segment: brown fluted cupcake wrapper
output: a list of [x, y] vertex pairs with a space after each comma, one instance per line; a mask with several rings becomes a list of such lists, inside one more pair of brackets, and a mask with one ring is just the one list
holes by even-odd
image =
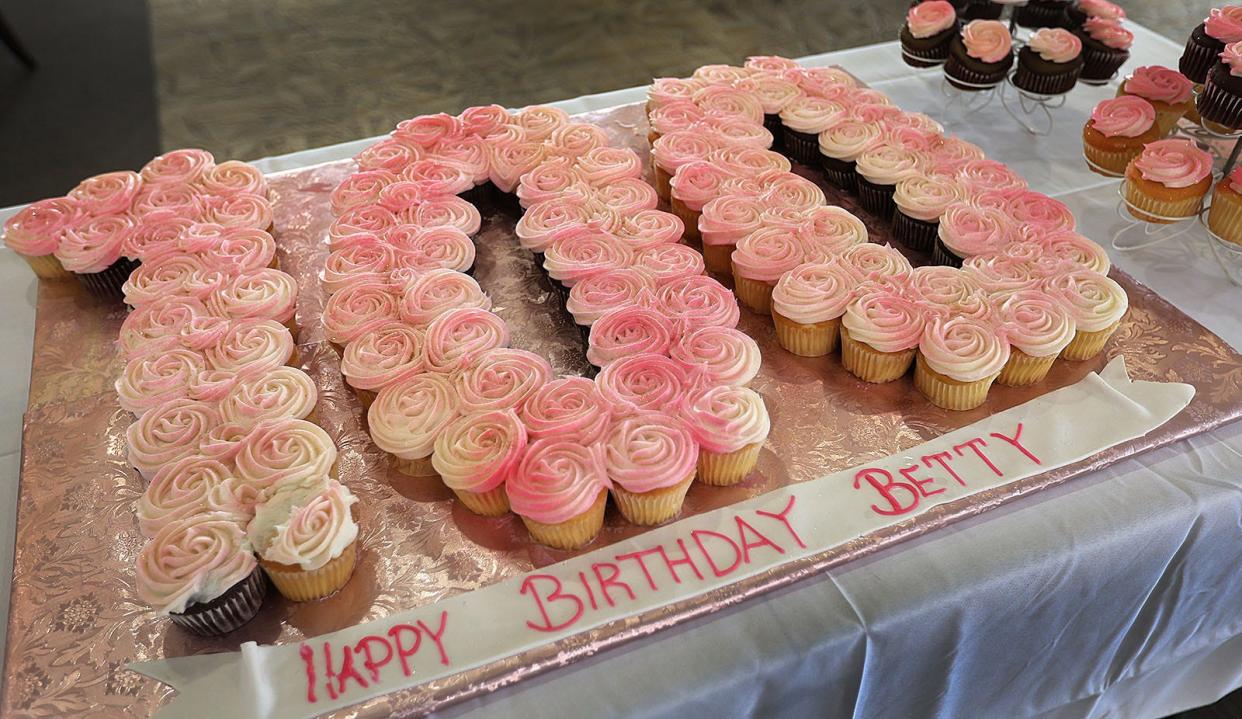
[[1065, 20], [1065, 10], [1063, 5], [1043, 5], [1031, 3], [1024, 6], [1015, 7], [1013, 13], [1014, 22], [1021, 27], [1029, 29], [1036, 29], [1050, 27], [1061, 27]]
[[896, 207], [894, 201], [895, 185], [882, 185], [871, 182], [859, 174], [857, 180], [858, 194], [862, 208], [866, 211], [886, 221], [891, 220], [895, 212]]
[[939, 222], [929, 222], [909, 217], [902, 212], [899, 206], [894, 211], [892, 223], [893, 237], [908, 247], [925, 252], [933, 252], [938, 235]]
[[934, 264], [958, 268], [963, 267], [963, 258], [959, 257], [953, 253], [939, 238], [935, 239], [933, 255]]
[[779, 114], [765, 114], [763, 123], [765, 128], [773, 135], [773, 143], [770, 149], [777, 152], [781, 152], [783, 148], [783, 127], [781, 123]]
[[762, 443], [752, 443], [732, 452], [724, 453], [716, 453], [700, 448], [697, 470], [697, 479], [701, 483], [713, 486], [729, 486], [742, 482], [756, 466]]
[[806, 357], [819, 357], [829, 355], [835, 350], [839, 334], [840, 318], [810, 324], [798, 323], [782, 315], [773, 308], [772, 313], [777, 339], [782, 348], [796, 355]]
[[1230, 130], [1242, 127], [1242, 97], [1232, 93], [1214, 82], [1210, 74], [1203, 90], [1199, 95], [1196, 101], [1196, 107], [1203, 120], [1219, 124]]
[[1199, 36], [1203, 34], [1203, 24], [1194, 30], [1189, 38], [1179, 61], [1179, 71], [1193, 82], [1197, 84], [1203, 84], [1210, 71], [1218, 61], [1223, 44], [1209, 38], [1209, 42], [1201, 42]]
[[997, 69], [993, 69], [986, 72], [978, 72], [966, 66], [951, 54], [944, 67], [945, 76], [949, 83], [958, 89], [965, 91], [978, 91], [990, 89], [1004, 80], [1010, 64], [1000, 63]]
[[331, 595], [344, 586], [351, 576], [356, 565], [356, 550], [357, 540], [349, 544], [339, 556], [330, 560], [324, 566], [311, 570], [305, 570], [298, 566], [260, 560], [260, 564], [280, 593], [288, 599], [299, 602], [315, 600]]
[[1083, 361], [1091, 359], [1101, 352], [1109, 339], [1119, 326], [1120, 320], [1103, 330], [1095, 331], [1078, 330], [1073, 341], [1061, 352], [1060, 357], [1070, 361]]
[[226, 634], [244, 625], [257, 614], [262, 605], [267, 589], [267, 581], [263, 571], [257, 565], [250, 575], [218, 597], [208, 602], [193, 605], [182, 613], [172, 613], [168, 616], [175, 624], [192, 633], [201, 636], [217, 636]]
[[981, 406], [986, 400], [988, 391], [998, 375], [993, 375], [983, 380], [972, 382], [959, 382], [938, 373], [928, 367], [920, 354], [916, 362], [915, 371], [915, 386], [926, 398], [938, 407], [954, 411], [965, 411]]
[[791, 129], [786, 126], [782, 126], [782, 134], [784, 153], [795, 161], [805, 165], [814, 166], [818, 165], [820, 156], [819, 150], [818, 135], [814, 134], [799, 132]]
[[897, 352], [882, 352], [852, 338], [843, 324], [840, 328], [840, 338], [842, 354], [842, 363], [847, 371], [864, 381], [874, 383], [884, 383], [894, 381], [902, 377], [908, 372], [915, 355], [915, 348]]
[[129, 276], [141, 264], [136, 261], [121, 257], [105, 270], [97, 273], [74, 273], [77, 280], [94, 296], [101, 299], [119, 299], [123, 297], [122, 287]]
[[1032, 385], [1042, 381], [1048, 373], [1059, 355], [1055, 354], [1045, 357], [1037, 357], [1029, 355], [1014, 346], [1009, 359], [996, 380], [998, 384], [1015, 387], [1020, 387]]
[[836, 186], [853, 194], [857, 193], [857, 182], [856, 161], [846, 161], [826, 156], [820, 153], [821, 165], [827, 179]]
[[624, 518], [631, 523], [642, 526], [652, 526], [666, 522], [676, 517], [681, 511], [686, 494], [697, 473], [693, 469], [688, 477], [672, 486], [641, 493], [630, 492], [614, 482], [612, 492], [613, 499]]
[[542, 523], [522, 516], [523, 522], [535, 541], [554, 548], [568, 550], [577, 549], [594, 539], [602, 527], [606, 506], [607, 490], [601, 490], [594, 504], [585, 512], [564, 522], [549, 524]]
[[702, 250], [706, 269], [710, 272], [722, 274], [731, 274], [731, 255], [736, 246], [732, 244], [721, 244], [717, 245], [703, 243]]
[[1104, 83], [1111, 79], [1130, 56], [1129, 51], [1106, 48], [1093, 48], [1084, 43], [1082, 55], [1084, 62], [1079, 80], [1090, 83]]
[[509, 512], [510, 506], [505, 488], [503, 484], [487, 492], [474, 492], [454, 490], [455, 495], [469, 510], [476, 514], [487, 517], [496, 517], [503, 516]]
[[1076, 84], [1082, 68], [1082, 63], [1075, 63], [1072, 68], [1056, 74], [1041, 74], [1033, 72], [1020, 64], [1014, 76], [1014, 85], [1021, 90], [1035, 95], [1048, 96], [1062, 95], [1070, 91]]

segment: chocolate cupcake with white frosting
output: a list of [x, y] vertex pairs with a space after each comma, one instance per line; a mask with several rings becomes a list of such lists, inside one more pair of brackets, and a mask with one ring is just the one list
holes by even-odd
[[916, 152], [888, 144], [881, 144], [862, 153], [857, 160], [858, 190], [863, 209], [885, 220], [891, 219], [895, 209], [893, 197], [899, 181], [915, 176], [920, 170], [920, 157]]
[[844, 116], [845, 108], [835, 101], [809, 96], [805, 96], [789, 103], [780, 113], [784, 151], [790, 157], [798, 162], [809, 165], [819, 164], [819, 134], [830, 127], [836, 120]]
[[894, 194], [893, 236], [900, 242], [914, 249], [930, 253], [934, 249], [941, 216], [951, 204], [959, 199], [955, 184], [941, 176], [931, 176], [921, 173], [897, 182]]
[[852, 192], [857, 192], [857, 182], [856, 161], [863, 152], [879, 143], [881, 139], [881, 129], [878, 123], [868, 122], [860, 119], [844, 118], [837, 121], [821, 133], [818, 138], [820, 163], [827, 179], [839, 188]]

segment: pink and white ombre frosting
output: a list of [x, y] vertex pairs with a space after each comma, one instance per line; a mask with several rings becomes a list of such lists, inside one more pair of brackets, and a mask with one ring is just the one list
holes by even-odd
[[1223, 7], [1210, 10], [1209, 15], [1204, 21], [1204, 30], [1209, 36], [1227, 44], [1242, 40], [1242, 6], [1229, 5]]
[[1192, 186], [1211, 177], [1212, 169], [1211, 156], [1188, 139], [1166, 139], [1147, 144], [1140, 155], [1134, 161], [1134, 166], [1144, 179], [1172, 188], [1183, 188]]
[[559, 438], [579, 441], [584, 445], [589, 445], [601, 437], [609, 424], [611, 416], [611, 406], [603, 397], [594, 381], [578, 376], [566, 376], [545, 383], [534, 392], [521, 407], [520, 416], [532, 441], [548, 438]]
[[448, 269], [436, 269], [420, 274], [403, 288], [398, 307], [400, 318], [404, 321], [420, 327], [425, 326], [441, 314], [454, 309], [472, 309], [491, 310], [492, 303], [473, 277]]
[[1128, 50], [1133, 43], [1134, 37], [1133, 33], [1123, 27], [1119, 21], [1098, 17], [1089, 17], [1083, 24], [1083, 30], [1091, 39], [1113, 49], [1120, 50]]
[[585, 514], [611, 486], [604, 464], [602, 453], [597, 446], [585, 446], [577, 440], [554, 438], [546, 438], [531, 443], [517, 468], [506, 483], [506, 490], [512, 510], [522, 517], [544, 524], [557, 524]]
[[181, 613], [195, 604], [209, 602], [247, 578], [258, 566], [243, 530], [235, 517], [220, 513], [203, 513], [188, 516], [165, 527], [141, 551], [137, 560], [136, 588], [139, 598], [161, 613]]
[[281, 484], [303, 484], [324, 478], [333, 471], [337, 458], [337, 449], [330, 436], [319, 426], [303, 420], [287, 419], [265, 421], [257, 425], [245, 438], [235, 460], [237, 475], [270, 494]]
[[770, 431], [770, 419], [762, 398], [757, 392], [748, 388], [718, 385], [701, 387], [692, 391], [682, 399], [679, 405], [678, 415], [703, 450], [719, 454], [737, 451], [749, 445], [764, 443]]
[[641, 353], [667, 354], [674, 332], [674, 327], [671, 321], [660, 312], [646, 307], [631, 305], [614, 309], [604, 314], [591, 326], [586, 359], [598, 367], [604, 367], [615, 360]]
[[248, 524], [247, 533], [256, 550], [265, 560], [299, 567], [308, 572], [320, 568], [341, 555], [357, 539], [358, 527], [352, 517], [351, 507], [359, 501], [348, 489], [334, 479], [308, 486], [288, 485], [280, 488], [275, 495], [257, 508], [254, 519]]
[[220, 403], [219, 408], [222, 421], [246, 427], [252, 427], [264, 421], [284, 419], [304, 419], [315, 410], [318, 399], [318, 390], [313, 380], [304, 371], [291, 367], [279, 367], [267, 372], [240, 379]]
[[474, 365], [458, 376], [456, 384], [462, 413], [469, 413], [511, 408], [518, 411], [536, 390], [552, 379], [552, 367], [543, 357], [528, 351], [517, 349], [501, 348], [485, 352]]
[[813, 324], [833, 320], [841, 317], [852, 300], [859, 281], [857, 273], [847, 264], [841, 262], [804, 263], [782, 276], [773, 289], [772, 298], [772, 311], [798, 324]]
[[1109, 0], [1079, 0], [1077, 8], [1089, 17], [1099, 17], [1112, 20], [1121, 20], [1126, 18], [1126, 13], [1124, 9]]
[[702, 327], [675, 338], [669, 349], [669, 356], [684, 367], [688, 377], [700, 378], [712, 384], [721, 384], [733, 386], [745, 386], [757, 375], [762, 363], [761, 353], [755, 340], [737, 329], [724, 327]]
[[4, 223], [4, 244], [19, 254], [30, 256], [44, 256], [52, 254], [57, 248], [62, 232], [85, 220], [85, 214], [72, 200], [62, 197], [43, 200], [27, 205]]
[[678, 363], [663, 355], [650, 353], [632, 355], [619, 359], [607, 365], [596, 378], [601, 394], [613, 407], [615, 412], [624, 413], [639, 410], [663, 410], [674, 406], [684, 392], [688, 379], [686, 372]]
[[658, 307], [668, 316], [686, 329], [708, 326], [735, 327], [740, 317], [740, 310], [735, 295], [713, 278], [698, 274], [670, 281], [662, 285], [657, 292]]
[[509, 331], [505, 322], [495, 314], [481, 309], [471, 308], [450, 310], [441, 314], [427, 326], [424, 348], [424, 363], [429, 370], [448, 373], [465, 370], [488, 350], [509, 346]]
[[1015, 228], [1014, 221], [998, 210], [976, 207], [963, 202], [959, 202], [950, 206], [941, 218], [938, 235], [945, 246], [960, 257], [965, 258], [977, 255], [987, 254], [1003, 248], [1013, 235]]
[[1062, 301], [1075, 321], [1079, 330], [1092, 333], [1104, 330], [1121, 320], [1128, 308], [1128, 295], [1114, 280], [1092, 270], [1078, 270], [1060, 274], [1047, 280], [1046, 289]]
[[1021, 290], [1008, 295], [997, 307], [997, 318], [1004, 329], [1005, 336], [1013, 347], [1032, 357], [1045, 357], [1058, 355], [1074, 338], [1077, 326], [1065, 306], [1053, 296], [1041, 290]]
[[987, 63], [996, 63], [1001, 61], [1012, 53], [1012, 37], [1007, 27], [999, 21], [991, 20], [975, 20], [966, 24], [961, 31], [961, 40], [969, 56]]
[[362, 390], [377, 391], [386, 386], [423, 371], [423, 332], [400, 321], [392, 321], [378, 326], [356, 337], [347, 344], [341, 360], [341, 371], [349, 385]]
[[230, 470], [221, 462], [198, 455], [193, 455], [163, 467], [154, 477], [138, 501], [136, 510], [140, 530], [145, 537], [153, 538], [166, 526], [188, 516], [208, 511], [209, 497], [214, 487], [232, 476]]
[[130, 360], [115, 384], [119, 402], [124, 409], [139, 415], [151, 408], [173, 399], [187, 397], [192, 378], [206, 369], [206, 362], [200, 353], [177, 348]]
[[774, 285], [781, 276], [801, 264], [804, 258], [804, 247], [794, 232], [776, 227], [764, 227], [741, 239], [732, 254], [731, 258], [734, 270], [741, 277]]
[[1228, 44], [1219, 56], [1222, 62], [1229, 67], [1231, 76], [1242, 76], [1242, 40]]
[[177, 398], [152, 407], [126, 429], [129, 462], [150, 480], [161, 467], [197, 453], [199, 445], [209, 430], [220, 423], [220, 415], [212, 404], [184, 398]]
[[856, 289], [856, 298], [848, 305], [842, 318], [842, 324], [852, 339], [863, 343], [880, 352], [892, 353], [905, 351], [917, 347], [924, 328], [924, 316], [917, 304], [891, 288], [873, 283], [867, 283]]
[[1035, 31], [1026, 44], [1045, 61], [1062, 64], [1070, 62], [1079, 57], [1082, 51], [1082, 44], [1079, 38], [1067, 30], [1060, 28], [1042, 28]]
[[985, 380], [1000, 373], [1010, 356], [1010, 345], [996, 330], [990, 322], [959, 314], [948, 318], [937, 316], [930, 319], [919, 342], [920, 359], [931, 369], [952, 379], [962, 382], [975, 382]]
[[679, 244], [664, 244], [637, 252], [632, 267], [649, 276], [658, 288], [675, 281], [703, 275], [705, 268], [702, 254], [689, 247]]
[[343, 345], [364, 333], [382, 324], [398, 318], [397, 299], [388, 283], [381, 279], [359, 279], [341, 288], [330, 297], [324, 307], [322, 321], [329, 340], [338, 344]]
[[682, 421], [664, 412], [638, 412], [619, 420], [612, 425], [604, 442], [604, 463], [609, 478], [613, 484], [629, 492], [643, 493], [674, 486], [689, 479], [694, 474], [699, 452], [698, 444]]
[[431, 462], [448, 487], [457, 491], [480, 493], [491, 491], [505, 483], [522, 457], [527, 443], [525, 427], [512, 409], [498, 409], [463, 415], [452, 422], [436, 438]]
[[143, 185], [143, 181], [139, 174], [131, 171], [117, 171], [97, 175], [82, 181], [68, 193], [68, 198], [86, 213], [95, 217], [128, 212]]
[[913, 6], [908, 12], [906, 18], [906, 24], [912, 36], [916, 38], [926, 38], [934, 36], [954, 26], [957, 21], [956, 13], [952, 4], [944, 0], [930, 0]]
[[1109, 137], [1137, 137], [1152, 128], [1156, 119], [1155, 108], [1144, 98], [1132, 95], [1126, 95], [1121, 97], [1103, 100], [1092, 111], [1089, 126]]
[[1191, 100], [1194, 83], [1177, 71], [1159, 66], [1144, 66], [1136, 69], [1132, 75], [1125, 80], [1125, 92], [1152, 101], [1164, 102], [1170, 104], [1180, 104]]
[[435, 440], [449, 423], [459, 416], [458, 396], [452, 380], [446, 375], [435, 373], [423, 373], [391, 384], [380, 390], [368, 411], [367, 418], [372, 439], [380, 449], [407, 460], [423, 459], [432, 455]]

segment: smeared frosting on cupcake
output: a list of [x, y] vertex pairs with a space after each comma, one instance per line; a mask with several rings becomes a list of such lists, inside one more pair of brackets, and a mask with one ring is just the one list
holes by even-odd
[[1047, 281], [1047, 289], [1064, 303], [1076, 323], [1079, 330], [1093, 332], [1105, 330], [1121, 320], [1128, 308], [1128, 297], [1124, 290], [1112, 279], [1092, 270], [1077, 270], [1072, 272], [1058, 274]]
[[1048, 62], [1061, 64], [1068, 63], [1080, 56], [1082, 51], [1082, 44], [1079, 38], [1067, 30], [1060, 28], [1042, 28], [1035, 31], [1026, 45], [1043, 59]]
[[891, 288], [873, 283], [865, 283], [856, 290], [856, 297], [847, 307], [841, 322], [853, 339], [864, 343], [881, 352], [900, 352], [917, 346], [924, 327], [923, 314], [915, 303]]
[[438, 269], [421, 274], [405, 288], [400, 298], [399, 313], [402, 320], [417, 326], [424, 326], [445, 312], [454, 309], [474, 308], [484, 310], [491, 310], [492, 302], [472, 277], [452, 270]]
[[1009, 295], [997, 306], [997, 318], [1001, 323], [1006, 337], [1013, 347], [1032, 357], [1045, 357], [1057, 355], [1075, 338], [1076, 324], [1065, 307], [1052, 296], [1041, 290], [1020, 290]]
[[404, 459], [422, 459], [432, 455], [435, 440], [447, 425], [459, 415], [457, 394], [452, 381], [446, 374], [423, 373], [391, 384], [381, 389], [368, 411], [367, 420], [372, 439], [379, 448]]
[[850, 302], [859, 283], [858, 275], [842, 262], [804, 263], [782, 276], [773, 290], [772, 297], [773, 311], [799, 324], [811, 324], [828, 321], [841, 317]]
[[[659, 197], [654, 187], [640, 179], [634, 178], [623, 178], [601, 186], [589, 186], [588, 196], [590, 200], [623, 217], [645, 210], [655, 210], [659, 203]], [[687, 168], [683, 167], [679, 175]]]
[[1188, 139], [1166, 139], [1147, 144], [1140, 155], [1133, 161], [1135, 167], [1144, 179], [1172, 188], [1183, 188], [1192, 186], [1211, 176], [1212, 168], [1211, 156]]
[[197, 453], [200, 442], [211, 428], [220, 423], [220, 416], [214, 407], [207, 403], [184, 398], [177, 398], [152, 407], [127, 428], [128, 459], [145, 477], [150, 478], [163, 466]]
[[1006, 295], [1018, 290], [1038, 288], [1044, 280], [1036, 271], [1034, 263], [1028, 259], [1008, 256], [1003, 254], [989, 254], [972, 257], [965, 260], [963, 270], [981, 289], [993, 296]]
[[687, 384], [687, 375], [680, 365], [664, 355], [645, 353], [632, 355], [617, 360], [604, 367], [596, 380], [602, 395], [613, 406], [614, 411], [622, 413], [637, 410], [660, 410], [674, 406]]
[[165, 527], [141, 551], [137, 559], [136, 588], [139, 598], [161, 613], [181, 613], [195, 604], [209, 602], [245, 579], [256, 569], [257, 563], [240, 524], [230, 514], [206, 513], [188, 516]]
[[609, 479], [616, 485], [630, 492], [643, 493], [677, 485], [693, 476], [698, 458], [698, 444], [681, 420], [662, 412], [638, 412], [614, 423], [609, 431], [604, 444], [604, 462]]
[[1219, 56], [1222, 62], [1229, 67], [1231, 76], [1242, 76], [1242, 41], [1232, 43], [1228, 44]]
[[597, 367], [604, 367], [615, 360], [642, 353], [666, 354], [671, 343], [674, 330], [671, 322], [661, 312], [642, 306], [630, 305], [611, 310], [602, 315], [591, 327], [586, 355], [588, 360]]
[[152, 355], [181, 345], [181, 330], [195, 319], [208, 316], [206, 309], [197, 298], [170, 296], [157, 299], [136, 309], [125, 317], [118, 335], [118, 344], [127, 358]]
[[495, 186], [503, 192], [513, 192], [522, 176], [540, 164], [548, 154], [547, 148], [538, 142], [527, 140], [510, 142], [489, 142], [489, 178]]
[[449, 310], [439, 315], [427, 326], [424, 348], [424, 362], [427, 368], [437, 372], [451, 372], [465, 370], [481, 355], [491, 349], [508, 346], [509, 340], [509, 330], [504, 321], [490, 312], [475, 308]]
[[961, 40], [969, 56], [987, 63], [996, 63], [1001, 61], [1012, 53], [1012, 37], [1007, 27], [999, 21], [991, 20], [973, 20], [965, 25], [961, 32]]
[[677, 280], [703, 275], [705, 268], [703, 257], [700, 253], [687, 246], [679, 244], [666, 244], [639, 251], [635, 254], [633, 268], [641, 271], [649, 276], [658, 288]]
[[998, 374], [1010, 357], [1010, 345], [996, 330], [991, 323], [965, 315], [958, 314], [949, 318], [935, 316], [927, 323], [919, 343], [919, 350], [922, 360], [934, 371], [960, 382], [978, 382]]
[[448, 487], [458, 491], [481, 493], [490, 491], [504, 484], [522, 458], [527, 442], [524, 426], [512, 409], [500, 409], [463, 415], [449, 424], [435, 440], [432, 464]]
[[957, 21], [956, 13], [952, 4], [944, 0], [931, 0], [914, 5], [908, 12], [905, 24], [914, 38], [928, 38], [936, 35], [954, 26]]
[[520, 516], [545, 524], [554, 524], [567, 521], [586, 513], [610, 485], [601, 454], [597, 448], [584, 446], [576, 440], [546, 438], [531, 443], [517, 468], [506, 483], [506, 490], [512, 510]]
[[685, 330], [706, 326], [735, 327], [740, 317], [740, 309], [733, 293], [712, 278], [700, 274], [669, 281], [659, 288], [657, 295], [658, 307]]
[[750, 56], [746, 58], [743, 66], [748, 69], [766, 72], [781, 74], [788, 70], [796, 70], [801, 68], [795, 60], [779, 56]]
[[334, 479], [310, 486], [285, 485], [256, 509], [254, 519], [248, 524], [247, 534], [256, 550], [265, 560], [287, 565], [297, 566], [306, 571], [319, 569], [341, 555], [356, 540], [358, 528], [351, 515], [351, 507], [359, 501], [349, 490]]
[[517, 349], [502, 348], [491, 350], [482, 354], [476, 363], [460, 375], [457, 380], [457, 389], [462, 413], [468, 413], [511, 408], [518, 412], [533, 393], [552, 378], [552, 368], [545, 358], [527, 351]]
[[1172, 104], [1179, 104], [1191, 100], [1193, 91], [1193, 82], [1177, 71], [1159, 66], [1145, 66], [1137, 68], [1125, 81], [1125, 93], [1136, 95], [1151, 101], [1157, 101]]
[[1128, 50], [1133, 43], [1134, 35], [1123, 27], [1119, 21], [1096, 17], [1090, 17], [1083, 23], [1083, 30], [1090, 38], [1110, 48], [1118, 50]]
[[176, 462], [166, 465], [157, 472], [138, 501], [136, 509], [140, 530], [145, 537], [153, 538], [166, 526], [190, 515], [201, 513], [208, 510], [208, 498], [216, 485], [222, 483], [232, 475], [229, 469], [221, 462], [198, 455], [192, 455]]
[[261, 422], [247, 435], [235, 460], [238, 476], [257, 485], [267, 497], [281, 485], [310, 483], [328, 476], [337, 461], [337, 449], [330, 436], [317, 425], [301, 420], [288, 418]]
[[703, 387], [686, 394], [679, 407], [679, 415], [693, 437], [703, 449], [716, 453], [726, 453], [739, 450], [749, 445], [764, 442], [770, 431], [770, 419], [762, 398], [757, 392], [748, 388], [721, 386]]
[[1109, 137], [1137, 137], [1150, 129], [1155, 122], [1156, 116], [1154, 107], [1144, 98], [1132, 95], [1126, 95], [1121, 97], [1103, 100], [1092, 111], [1089, 126]]

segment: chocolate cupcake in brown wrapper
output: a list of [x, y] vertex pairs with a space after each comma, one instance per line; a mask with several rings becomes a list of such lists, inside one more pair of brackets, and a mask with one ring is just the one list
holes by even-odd
[[1019, 51], [1013, 83], [1017, 88], [1033, 94], [1051, 96], [1064, 94], [1074, 87], [1085, 63], [1082, 57], [1082, 42], [1078, 37], [1066, 30], [1058, 28], [1042, 28], [1033, 34], [1025, 47]]
[[1015, 7], [1013, 15], [1014, 22], [1020, 27], [1032, 29], [1061, 27], [1065, 21], [1066, 9], [1072, 4], [1072, 0], [1031, 0], [1024, 6]]
[[948, 58], [950, 45], [958, 30], [957, 14], [952, 4], [943, 0], [930, 0], [911, 7], [900, 33], [903, 60], [910, 66], [921, 68], [931, 67], [943, 64]]
[[75, 278], [82, 285], [95, 297], [109, 300], [122, 298], [123, 294], [122, 287], [130, 274], [140, 266], [139, 262], [122, 257], [103, 271], [94, 273], [75, 273]]
[[960, 4], [959, 17], [965, 22], [976, 20], [998, 20], [1002, 15], [1004, 8], [1004, 4], [990, 0], [966, 0]]
[[248, 623], [259, 612], [267, 592], [268, 582], [262, 570], [257, 567], [243, 580], [218, 597], [207, 602], [194, 604], [181, 613], [169, 613], [170, 620], [187, 631], [200, 636], [217, 636], [226, 634]]
[[1194, 29], [1188, 39], [1179, 62], [1179, 70], [1194, 83], [1201, 84], [1206, 82], [1208, 74], [1217, 63], [1227, 44], [1242, 41], [1242, 7], [1230, 5], [1222, 8], [1212, 9], [1204, 22]]
[[1079, 80], [1089, 83], [1100, 84], [1107, 83], [1130, 57], [1130, 48], [1133, 42], [1133, 34], [1124, 28], [1119, 21], [1090, 17], [1076, 33], [1083, 45], [1082, 57], [1084, 62]]
[[1196, 100], [1196, 107], [1203, 121], [1214, 123], [1232, 130], [1242, 127], [1242, 41], [1227, 45], [1221, 55], [1222, 61], [1216, 64], [1208, 74], [1204, 88]]
[[1006, 26], [995, 20], [974, 20], [965, 26], [958, 37], [954, 38], [944, 70], [947, 81], [953, 86], [964, 91], [978, 91], [991, 88], [1004, 80], [1013, 63], [1012, 39]]

